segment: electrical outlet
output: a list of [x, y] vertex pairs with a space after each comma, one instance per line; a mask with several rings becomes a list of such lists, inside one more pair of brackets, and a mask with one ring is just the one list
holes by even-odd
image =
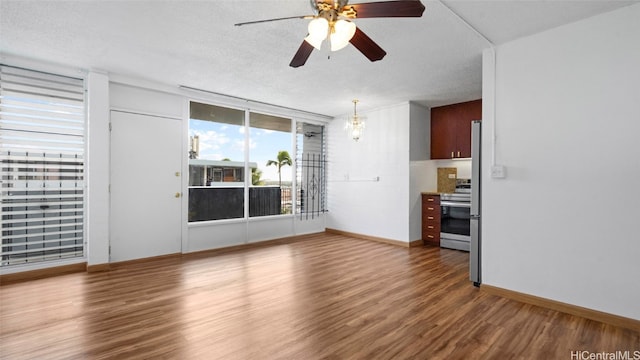
[[497, 178], [501, 179], [506, 177], [506, 169], [504, 166], [500, 165], [495, 165], [491, 167], [491, 177], [493, 178]]

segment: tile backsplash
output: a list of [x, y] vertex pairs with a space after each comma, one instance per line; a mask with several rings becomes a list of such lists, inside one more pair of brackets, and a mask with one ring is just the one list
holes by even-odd
[[457, 178], [463, 178], [467, 179], [471, 178], [471, 159], [464, 159], [462, 160], [431, 160], [415, 161], [411, 162], [412, 175], [415, 179], [413, 181], [418, 191], [437, 191], [438, 187], [438, 168], [457, 168]]
[[455, 192], [456, 183], [457, 175], [457, 167], [437, 167], [437, 193], [451, 193]]

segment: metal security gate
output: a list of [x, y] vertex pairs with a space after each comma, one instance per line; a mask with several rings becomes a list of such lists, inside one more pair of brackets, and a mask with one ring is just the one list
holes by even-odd
[[313, 218], [326, 211], [326, 201], [325, 197], [326, 191], [326, 183], [325, 176], [326, 160], [324, 156], [320, 154], [308, 153], [302, 155], [298, 162], [298, 177], [300, 180], [298, 186], [298, 211], [300, 219], [306, 219]]

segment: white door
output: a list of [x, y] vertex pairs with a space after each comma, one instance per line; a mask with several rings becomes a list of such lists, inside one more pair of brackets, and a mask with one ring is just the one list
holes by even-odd
[[110, 200], [110, 261], [115, 262], [156, 256], [181, 252], [181, 196], [182, 126], [180, 120], [137, 114], [111, 111], [111, 133]]

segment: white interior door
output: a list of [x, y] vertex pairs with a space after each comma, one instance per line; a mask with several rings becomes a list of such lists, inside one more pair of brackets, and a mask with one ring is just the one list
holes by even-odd
[[156, 256], [181, 252], [181, 196], [182, 126], [180, 120], [137, 114], [111, 111], [111, 153], [110, 183], [111, 187], [110, 222], [110, 261], [115, 262]]

